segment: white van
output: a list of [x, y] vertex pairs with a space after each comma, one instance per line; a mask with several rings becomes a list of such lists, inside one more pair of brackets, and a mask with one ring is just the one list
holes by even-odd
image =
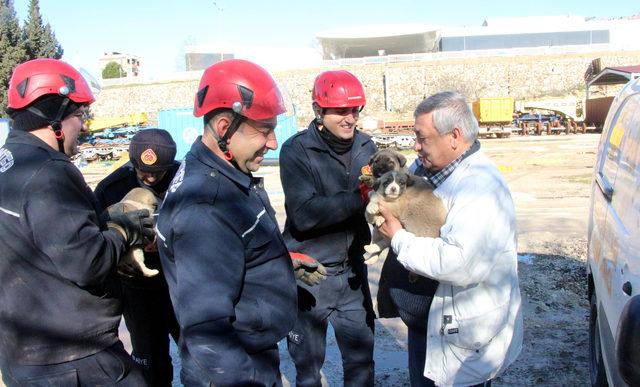
[[597, 159], [594, 169], [588, 231], [588, 294], [590, 301], [590, 371], [592, 385], [633, 386], [640, 385], [640, 79], [630, 82], [622, 89], [611, 105], [600, 140]]

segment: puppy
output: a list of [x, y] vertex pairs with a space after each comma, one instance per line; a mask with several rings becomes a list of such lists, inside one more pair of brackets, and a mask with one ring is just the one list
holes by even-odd
[[[114, 211], [120, 211], [125, 212], [146, 209], [153, 215], [157, 211], [158, 203], [158, 199], [150, 190], [142, 188], [134, 188], [118, 203], [114, 204], [107, 209], [109, 212]], [[152, 277], [158, 274], [159, 270], [150, 269], [145, 265], [144, 258], [144, 250], [145, 246], [131, 246], [121, 260], [118, 266], [118, 272], [125, 276], [131, 277], [138, 273], [142, 273], [146, 277]], [[150, 245], [156, 242], [154, 240]]]
[[[440, 230], [446, 219], [446, 210], [442, 202], [433, 192], [434, 187], [425, 179], [411, 175], [403, 171], [393, 170], [385, 173], [375, 181], [374, 190], [365, 211], [366, 220], [371, 224], [377, 227], [383, 223], [384, 219], [379, 212], [379, 204], [381, 204], [397, 217], [406, 230], [422, 237], [436, 237], [440, 236]], [[385, 259], [388, 253], [390, 242], [375, 227], [372, 234], [372, 243], [364, 247], [365, 251], [364, 259], [367, 264], [373, 264], [379, 259]]]
[[379, 179], [383, 174], [389, 171], [399, 171], [404, 170], [407, 160], [405, 156], [399, 152], [388, 149], [384, 149], [376, 152], [371, 158], [369, 164], [371, 165], [372, 173], [375, 179]]
[[365, 183], [368, 187], [372, 188], [375, 184], [375, 180], [379, 178], [385, 173], [392, 170], [399, 171], [404, 171], [407, 160], [405, 156], [399, 152], [388, 149], [384, 149], [376, 152], [370, 159], [368, 165], [367, 172], [363, 169], [362, 174], [359, 178], [359, 180]]

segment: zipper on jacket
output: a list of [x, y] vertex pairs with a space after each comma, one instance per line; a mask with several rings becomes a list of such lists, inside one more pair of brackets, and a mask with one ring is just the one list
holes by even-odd
[[443, 315], [443, 319], [440, 331], [440, 335], [444, 335], [446, 326], [447, 325], [452, 323], [452, 316], [450, 315]]
[[[452, 315], [445, 315], [443, 314], [443, 318], [441, 327], [440, 332], [441, 337], [445, 334], [445, 330], [446, 326], [447, 325], [452, 323]], [[453, 291], [453, 286], [450, 286], [451, 296], [451, 301], [452, 311], [455, 310], [454, 296]], [[456, 329], [456, 332], [448, 332], [451, 333], [458, 333]], [[444, 314], [444, 303], [443, 305], [443, 312]]]

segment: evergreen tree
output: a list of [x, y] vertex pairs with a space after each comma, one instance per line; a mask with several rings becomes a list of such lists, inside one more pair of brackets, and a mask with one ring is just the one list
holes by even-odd
[[40, 13], [38, 0], [30, 0], [29, 12], [26, 24], [24, 26], [22, 35], [28, 58], [33, 59], [38, 57], [38, 55], [44, 28], [42, 23], [42, 19]]
[[62, 57], [64, 51], [63, 49], [57, 40], [53, 31], [49, 23], [47, 23], [44, 28], [44, 33], [42, 37], [41, 44], [40, 57], [46, 57], [50, 58], [59, 59]]
[[0, 0], [0, 116], [6, 116], [5, 110], [6, 106], [7, 91], [10, 77], [15, 66], [26, 59], [26, 53], [23, 42], [21, 38], [21, 32], [19, 24], [13, 4], [13, 0]]
[[28, 58], [30, 59], [41, 58], [52, 58], [59, 59], [62, 55], [63, 51], [57, 40], [53, 31], [49, 23], [44, 26], [40, 12], [39, 0], [31, 0], [29, 7], [29, 14], [22, 34]]

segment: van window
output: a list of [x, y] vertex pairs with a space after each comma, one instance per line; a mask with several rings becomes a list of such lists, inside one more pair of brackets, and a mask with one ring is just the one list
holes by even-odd
[[[640, 157], [640, 95], [636, 94], [629, 97], [625, 103], [615, 125], [622, 134], [622, 139], [610, 138], [613, 147], [617, 141], [619, 145], [619, 161], [615, 179], [612, 206], [615, 213], [628, 233], [638, 228], [638, 212], [640, 208], [640, 198], [638, 194], [638, 184]], [[611, 136], [619, 135], [612, 131]]]
[[618, 110], [611, 123], [612, 127], [607, 135], [608, 137], [604, 145], [603, 154], [604, 155], [602, 163], [599, 167], [599, 173], [609, 186], [613, 186], [615, 182], [617, 169], [618, 165], [617, 165], [620, 153], [620, 147], [625, 130], [624, 123], [631, 110], [626, 109], [628, 100], [623, 102], [622, 106]]
[[640, 95], [633, 95], [623, 109], [630, 111], [625, 117], [623, 125], [624, 125], [626, 135], [623, 141], [620, 158], [620, 163], [619, 167], [632, 172], [638, 168], [640, 155], [639, 151], [640, 143]]

